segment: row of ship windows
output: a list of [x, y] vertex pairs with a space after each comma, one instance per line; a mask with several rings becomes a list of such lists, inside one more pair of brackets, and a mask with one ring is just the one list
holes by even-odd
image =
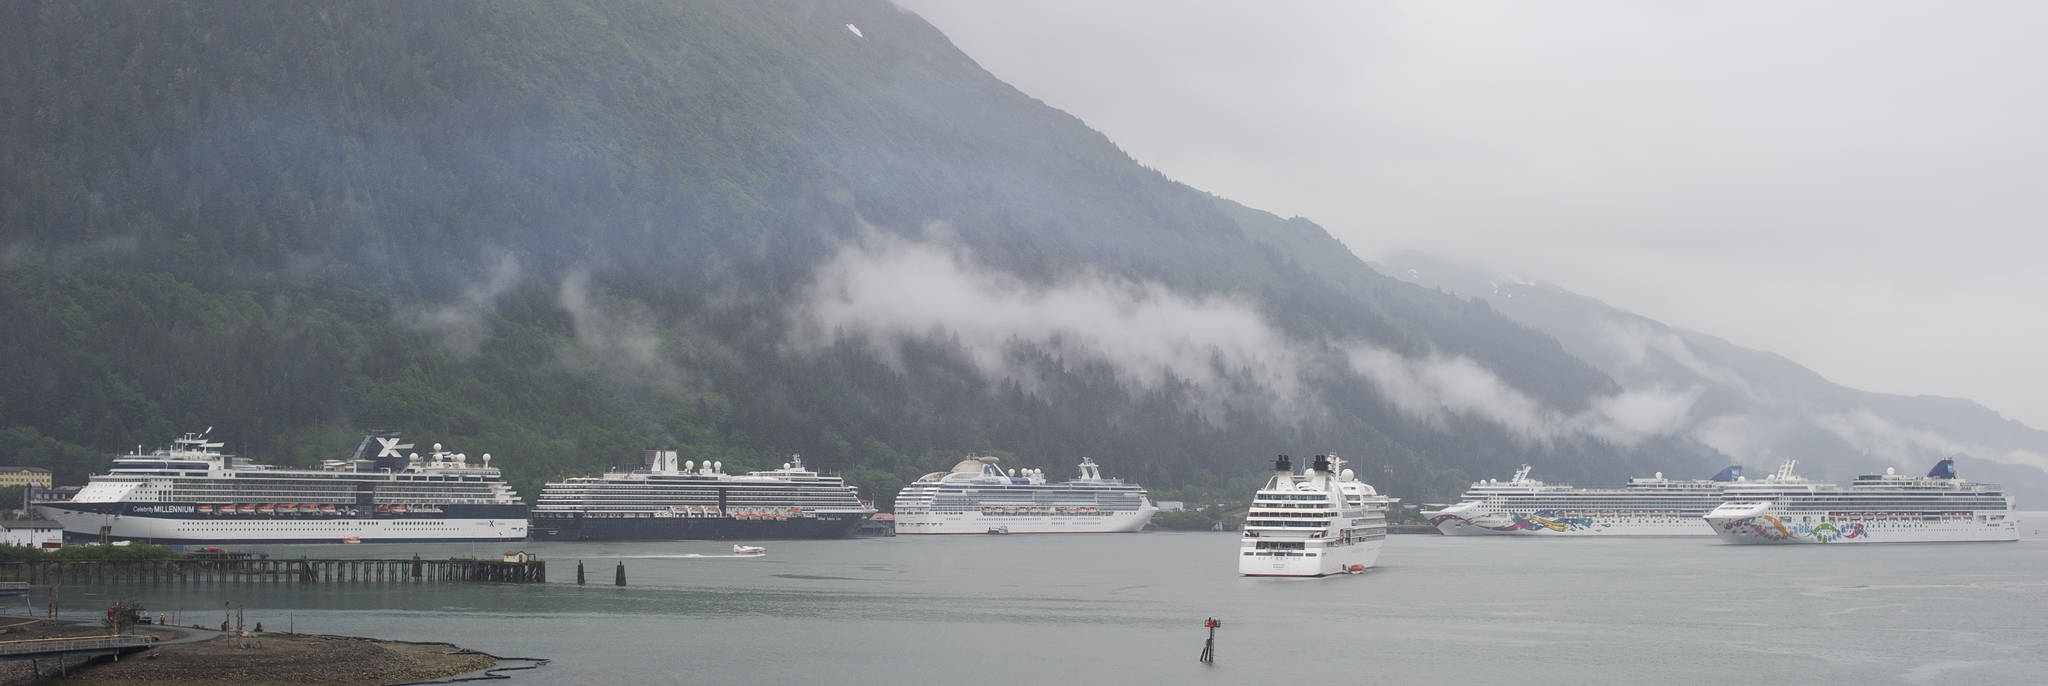
[[[178, 530], [195, 530], [195, 528], [225, 528], [225, 530], [328, 530], [328, 528], [354, 528], [354, 526], [368, 526], [359, 522], [333, 522], [327, 526], [222, 526], [216, 522], [178, 522]], [[395, 524], [417, 524], [411, 528], [454, 528], [445, 522], [392, 522]]]
[[[948, 505], [950, 506], [935, 506], [927, 508], [916, 508], [916, 511], [925, 512], [951, 514], [969, 513], [980, 514], [984, 513], [980, 507], [971, 506]], [[1129, 512], [1136, 511], [1135, 508], [1103, 508], [1101, 509], [1123, 512]], [[898, 507], [899, 512], [910, 511], [899, 502]]]
[[[664, 493], [600, 493], [571, 497], [545, 491], [539, 498], [543, 500], [571, 500], [580, 501], [603, 500], [625, 500], [679, 502], [716, 502], [718, 498], [716, 493], [694, 493], [686, 494]], [[775, 501], [786, 502], [794, 500], [825, 501], [854, 501], [851, 493], [805, 494], [782, 496], [758, 493], [729, 493], [725, 495], [729, 501]]]

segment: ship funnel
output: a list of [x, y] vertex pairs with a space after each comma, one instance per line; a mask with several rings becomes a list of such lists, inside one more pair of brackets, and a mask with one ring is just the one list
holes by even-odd
[[1312, 465], [1313, 470], [1320, 473], [1327, 473], [1331, 471], [1331, 467], [1328, 455], [1317, 454], [1314, 458]]
[[1953, 458], [1944, 458], [1937, 463], [1930, 471], [1927, 476], [1931, 478], [1953, 479], [1957, 477]]
[[1274, 471], [1292, 473], [1292, 467], [1288, 455], [1282, 454], [1278, 455], [1274, 463]]
[[1729, 482], [1742, 480], [1743, 474], [1743, 470], [1741, 466], [1737, 465], [1730, 465], [1712, 477], [1711, 481], [1722, 482]]

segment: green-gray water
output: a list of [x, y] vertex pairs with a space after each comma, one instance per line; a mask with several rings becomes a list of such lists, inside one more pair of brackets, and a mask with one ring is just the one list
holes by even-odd
[[[511, 683], [983, 684], [1632, 683], [2025, 683], [2047, 679], [2048, 543], [2026, 528], [2027, 540], [2004, 544], [1729, 546], [1707, 539], [1577, 540], [1396, 536], [1369, 574], [1314, 580], [1238, 578], [1234, 534], [902, 537], [876, 540], [769, 542], [766, 558], [680, 557], [729, 553], [729, 543], [523, 543], [550, 562], [548, 585], [374, 584], [68, 587], [63, 598], [70, 611], [90, 614], [118, 597], [135, 597], [155, 611], [182, 610], [185, 623], [220, 623], [222, 601], [234, 600], [268, 628], [454, 642], [497, 654], [551, 657], [555, 663]], [[508, 545], [266, 546], [272, 557], [496, 555]], [[1223, 619], [1215, 665], [1197, 663], [1209, 616]], [[614, 564], [624, 559], [631, 585], [611, 586]], [[590, 586], [573, 585], [577, 560], [586, 561]]]

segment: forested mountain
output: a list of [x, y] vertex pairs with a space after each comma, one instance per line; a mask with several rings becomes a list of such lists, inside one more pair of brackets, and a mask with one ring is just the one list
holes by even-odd
[[2048, 497], [2048, 435], [1966, 399], [1873, 393], [1841, 386], [1780, 355], [1741, 347], [1720, 338], [1667, 325], [1537, 280], [1495, 275], [1433, 256], [1411, 253], [1391, 257], [1381, 267], [1391, 275], [1488, 303], [1505, 316], [1555, 336], [1574, 354], [1597, 365], [1627, 388], [1681, 389], [1694, 398], [1689, 416], [1676, 428], [1755, 468], [1769, 469], [1785, 459], [1800, 459], [1800, 471], [1812, 478], [1842, 482], [1888, 467], [1920, 474], [1942, 457], [1959, 457], [1964, 478], [2003, 483], [2025, 505]]
[[76, 3], [23, 1], [0, 4], [0, 322], [0, 455], [48, 465], [74, 484], [112, 452], [211, 425], [239, 453], [299, 465], [339, 454], [371, 426], [494, 456], [519, 487], [635, 461], [645, 447], [758, 468], [794, 451], [886, 500], [905, 479], [949, 464], [964, 450], [994, 450], [1059, 474], [1085, 454], [1168, 495], [1242, 497], [1271, 453], [1340, 452], [1393, 495], [1437, 499], [1529, 460], [1556, 478], [1606, 484], [1652, 470], [1704, 474], [1725, 458], [1627, 412], [1639, 399], [1544, 336], [1473, 302], [1376, 275], [1314, 224], [1236, 206], [1137, 164], [1100, 133], [993, 78], [919, 17], [883, 2]]

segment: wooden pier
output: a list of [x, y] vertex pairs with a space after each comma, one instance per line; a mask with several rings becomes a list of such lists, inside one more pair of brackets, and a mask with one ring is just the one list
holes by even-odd
[[45, 561], [0, 563], [0, 581], [24, 582], [35, 585], [122, 582], [179, 584], [318, 583], [446, 583], [481, 582], [542, 583], [546, 581], [545, 561], [508, 561], [462, 558], [439, 560], [403, 559], [298, 559], [198, 559], [104, 562]]

